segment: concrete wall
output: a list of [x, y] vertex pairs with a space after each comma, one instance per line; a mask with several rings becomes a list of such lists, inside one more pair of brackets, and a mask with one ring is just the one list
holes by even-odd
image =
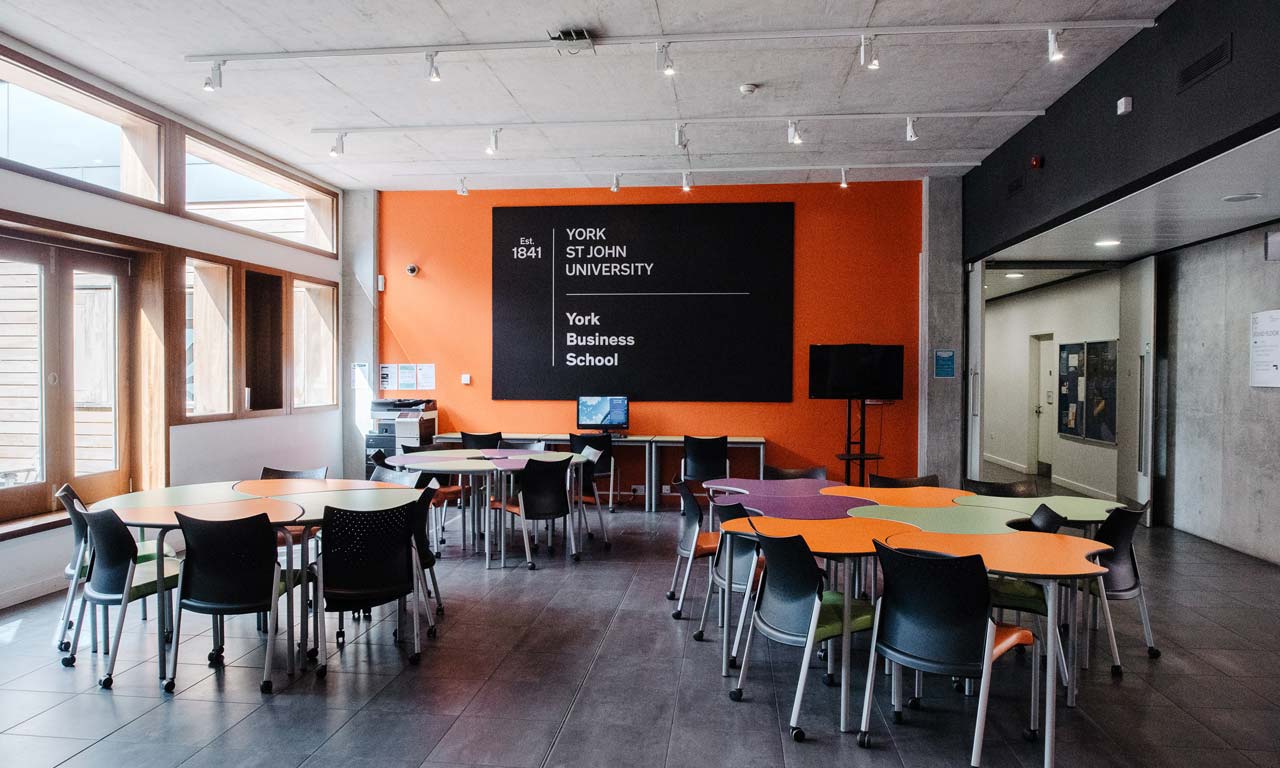
[[1280, 428], [1280, 388], [1250, 388], [1248, 371], [1250, 313], [1280, 308], [1280, 261], [1264, 261], [1264, 230], [1255, 230], [1163, 256], [1162, 273], [1167, 276], [1167, 401], [1163, 407], [1166, 455], [1162, 517], [1177, 528], [1274, 562], [1280, 562]]
[[[1030, 379], [1030, 342], [1033, 335], [1053, 334], [1054, 344], [1114, 339], [1118, 338], [1120, 280], [1117, 272], [1106, 272], [987, 302], [986, 307], [984, 401], [985, 458], [1018, 471], [1035, 473], [1028, 450], [1028, 437], [1034, 417], [1030, 393], [1035, 390]], [[1114, 498], [1116, 487], [1116, 446], [1065, 438], [1055, 433], [1053, 437], [1053, 481], [1078, 492], [1102, 498]]]
[[[938, 474], [944, 486], [959, 487], [963, 465], [962, 426], [964, 422], [963, 384], [966, 368], [964, 357], [964, 310], [965, 276], [962, 249], [961, 178], [929, 178], [924, 181], [923, 238], [920, 290], [921, 364], [920, 462], [920, 474]], [[955, 351], [955, 378], [933, 378], [933, 350], [948, 349]]]
[[[343, 197], [341, 251], [341, 338], [340, 375], [341, 399], [344, 417], [341, 424], [343, 464], [344, 477], [363, 477], [365, 457], [364, 435], [370, 429], [369, 406], [377, 391], [378, 307], [377, 277], [378, 261], [378, 191], [347, 191]], [[352, 381], [352, 364], [365, 364], [364, 374], [359, 381]]]

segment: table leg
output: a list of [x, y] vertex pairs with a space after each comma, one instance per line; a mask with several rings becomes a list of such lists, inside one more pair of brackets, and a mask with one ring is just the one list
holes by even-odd
[[658, 473], [657, 465], [660, 454], [656, 444], [650, 443], [648, 447], [649, 455], [649, 460], [647, 464], [648, 475], [646, 481], [647, 511], [654, 512], [657, 510], [657, 494], [658, 490], [655, 484]]
[[759, 447], [758, 475], [759, 479], [764, 479], [765, 459], [765, 445], [761, 444]]
[[650, 512], [654, 511], [651, 497], [653, 466], [653, 447], [651, 442], [643, 444], [645, 473], [644, 482], [644, 508], [646, 512]]
[[[734, 547], [733, 534], [726, 531], [721, 534], [725, 537], [726, 569], [726, 588], [722, 590], [720, 598], [723, 602], [723, 616], [727, 617], [731, 616], [731, 601], [733, 578]], [[730, 646], [728, 620], [722, 634], [722, 677], [728, 677], [730, 673]], [[740, 663], [746, 663], [745, 657]]]
[[[286, 544], [286, 567], [285, 576], [286, 598], [286, 645], [288, 660], [287, 673], [291, 676], [295, 674], [296, 668], [295, 655], [293, 651], [294, 645], [294, 590], [297, 585], [293, 565], [293, 541], [292, 536], [287, 527], [283, 527]], [[276, 628], [272, 627], [268, 630], [274, 632]]]
[[[299, 632], [298, 652], [301, 665], [305, 666], [307, 657], [309, 628], [308, 623], [309, 613], [306, 607], [307, 603], [306, 577], [309, 567], [309, 538], [312, 527], [304, 525], [301, 539], [300, 554], [300, 573], [302, 577], [303, 591], [301, 597], [302, 610], [299, 612], [301, 617]], [[321, 610], [322, 596], [317, 604], [313, 606], [312, 610]]]
[[1068, 607], [1068, 629], [1070, 645], [1068, 649], [1068, 668], [1067, 691], [1066, 702], [1068, 707], [1075, 707], [1080, 669], [1078, 662], [1079, 658], [1078, 650], [1080, 646], [1081, 638], [1079, 615], [1082, 602], [1079, 592], [1078, 583], [1072, 579], [1069, 583]]
[[508, 498], [507, 490], [508, 486], [508, 478], [499, 472], [499, 484], [500, 506], [498, 526], [500, 546], [500, 568], [505, 569], [505, 561], [507, 538], [506, 534], [508, 521], [508, 514], [507, 510]]
[[492, 483], [492, 473], [486, 473], [484, 480], [484, 497], [482, 501], [484, 526], [485, 568], [489, 569], [491, 565], [492, 517], [492, 506], [490, 500], [492, 497], [491, 491]]
[[165, 645], [166, 613], [163, 609], [164, 604], [168, 601], [168, 591], [165, 587], [164, 560], [164, 540], [167, 531], [163, 528], [159, 528], [156, 537], [156, 568], [157, 590], [156, 597], [157, 657], [159, 678], [163, 683], [167, 678], [166, 649]]
[[855, 560], [846, 560], [843, 564], [843, 601], [842, 616], [840, 702], [840, 732], [845, 733], [849, 732], [848, 717], [850, 700], [851, 644], [850, 621], [851, 606], [854, 583]]
[[[1056, 733], [1056, 691], [1058, 667], [1057, 659], [1058, 649], [1058, 633], [1053, 626], [1049, 626], [1045, 640], [1047, 655], [1044, 712], [1044, 768], [1053, 768]], [[1056, 623], [1058, 614], [1058, 584], [1054, 579], [1042, 582], [1047, 604], [1047, 615]]]

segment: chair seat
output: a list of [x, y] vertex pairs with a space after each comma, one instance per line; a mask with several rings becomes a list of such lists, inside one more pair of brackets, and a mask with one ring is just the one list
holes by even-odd
[[997, 659], [1010, 650], [1019, 646], [1032, 646], [1035, 641], [1034, 635], [1030, 630], [1020, 626], [997, 624], [992, 659]]
[[693, 555], [694, 559], [713, 556], [716, 552], [719, 546], [720, 534], [717, 532], [699, 532], [697, 538], [694, 549]]
[[436, 489], [432, 497], [432, 504], [439, 502], [456, 501], [460, 499], [462, 490], [460, 485], [449, 485], [443, 486]]
[[1047, 614], [1047, 602], [1041, 585], [1019, 579], [1004, 577], [991, 577], [989, 581], [991, 593], [992, 605], [995, 608], [1025, 612], [1043, 616]]
[[[126, 598], [126, 602], [131, 602], [157, 593], [156, 561], [145, 562], [135, 565], [133, 583]], [[180, 561], [173, 558], [164, 558], [165, 575], [164, 584], [165, 589], [173, 589], [177, 587]], [[100, 602], [110, 602], [114, 596], [100, 593], [90, 587], [86, 587], [85, 594], [92, 600]]]
[[[841, 635], [844, 598], [843, 593], [838, 591], [823, 591], [815, 639], [816, 643]], [[868, 600], [853, 600], [850, 607], [850, 633], [870, 630], [873, 627], [875, 608]]]

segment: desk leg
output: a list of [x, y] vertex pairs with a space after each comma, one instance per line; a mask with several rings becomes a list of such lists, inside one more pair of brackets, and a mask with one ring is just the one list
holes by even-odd
[[843, 601], [842, 616], [840, 702], [840, 721], [839, 728], [842, 733], [849, 733], [848, 716], [850, 700], [851, 644], [850, 622], [851, 606], [854, 583], [855, 559], [847, 559], [843, 564]]
[[[285, 576], [286, 598], [286, 647], [288, 659], [287, 673], [291, 676], [295, 674], [296, 669], [294, 649], [294, 590], [297, 585], [293, 565], [293, 551], [294, 543], [291, 534], [285, 526], [284, 530], [286, 545], [286, 567]], [[269, 627], [268, 632], [274, 632], [276, 627]], [[275, 647], [273, 643], [268, 647]]]
[[[157, 530], [156, 543], [156, 569], [157, 589], [156, 598], [157, 657], [159, 678], [163, 683], [167, 678], [166, 649], [165, 645], [166, 615], [164, 608], [169, 599], [165, 585], [164, 564], [165, 566], [164, 549], [165, 529], [161, 528]], [[124, 606], [119, 609], [124, 612]]]
[[1046, 645], [1047, 656], [1044, 713], [1044, 768], [1053, 768], [1056, 733], [1056, 693], [1058, 666], [1057, 660], [1058, 648], [1058, 633], [1051, 624], [1057, 621], [1058, 613], [1058, 584], [1054, 579], [1042, 582], [1047, 604], [1047, 615], [1051, 617], [1044, 641]]
[[[724, 604], [722, 616], [731, 617], [731, 600], [733, 579], [734, 543], [732, 534], [726, 531], [722, 533], [725, 543], [724, 551], [727, 555], [726, 562], [726, 589], [722, 590], [720, 597]], [[727, 619], [722, 634], [722, 677], [728, 677], [730, 673], [730, 654], [729, 627], [730, 623]], [[744, 657], [742, 664], [746, 661]]]
[[656, 444], [650, 443], [647, 447], [648, 455], [646, 466], [647, 475], [645, 480], [646, 502], [646, 511], [653, 512], [657, 511], [657, 490], [654, 483], [658, 473], [657, 467], [659, 454]]
[[505, 569], [505, 560], [507, 541], [507, 526], [509, 521], [507, 508], [508, 500], [508, 477], [499, 472], [498, 479], [499, 484], [500, 506], [498, 526], [498, 534], [500, 545], [500, 568]]
[[761, 444], [759, 448], [758, 475], [759, 479], [764, 479], [765, 463], [765, 445]]

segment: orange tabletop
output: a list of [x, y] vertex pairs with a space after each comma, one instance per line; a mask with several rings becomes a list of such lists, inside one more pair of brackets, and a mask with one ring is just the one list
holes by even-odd
[[885, 541], [896, 534], [918, 531], [914, 526], [896, 521], [867, 518], [851, 518], [815, 520], [789, 519], [759, 516], [748, 518], [739, 518], [724, 523], [721, 530], [738, 535], [754, 536], [757, 531], [765, 536], [782, 537], [801, 535], [813, 553], [820, 556], [840, 557], [869, 555], [875, 552], [873, 540]]
[[877, 488], [853, 486], [835, 486], [822, 489], [822, 494], [852, 497], [870, 500], [878, 504], [911, 507], [941, 507], [954, 506], [956, 497], [973, 495], [969, 492], [957, 489], [929, 487], [893, 488]]
[[262, 479], [240, 481], [233, 486], [236, 491], [250, 495], [263, 497], [302, 493], [375, 488], [396, 488], [403, 487], [392, 483], [349, 479]]
[[265, 513], [273, 525], [285, 525], [298, 519], [303, 513], [302, 507], [296, 504], [269, 498], [256, 498], [245, 500], [175, 506], [164, 506], [125, 508], [115, 511], [119, 518], [128, 526], [146, 528], [179, 528], [175, 512], [180, 512], [185, 516], [213, 521], [234, 520]]
[[1022, 531], [1005, 534], [947, 534], [922, 532], [900, 533], [888, 539], [886, 543], [895, 548], [921, 550], [957, 556], [980, 554], [988, 571], [997, 574], [1033, 579], [1094, 577], [1106, 573], [1107, 569], [1092, 562], [1088, 558], [1111, 549], [1108, 545], [1086, 538], [1065, 535]]

